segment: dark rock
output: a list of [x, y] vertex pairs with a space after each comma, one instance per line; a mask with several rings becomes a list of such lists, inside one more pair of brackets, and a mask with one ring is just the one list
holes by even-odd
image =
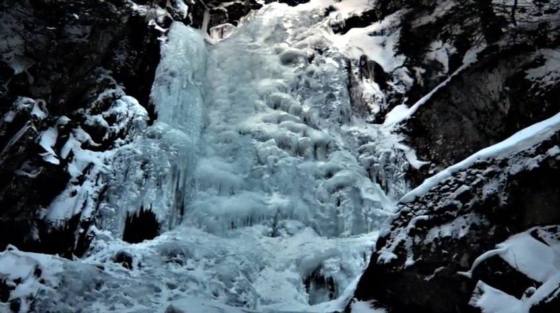
[[481, 280], [495, 288], [496, 288], [518, 298], [522, 298], [528, 288], [534, 287], [538, 287], [540, 284], [513, 268], [499, 256], [495, 256], [484, 261], [472, 272], [473, 280]]
[[237, 25], [240, 19], [248, 14], [248, 13], [261, 7], [262, 5], [255, 0], [242, 0], [230, 1], [211, 0], [207, 1], [197, 1], [191, 2], [189, 13], [192, 27], [202, 28], [204, 17], [206, 10], [209, 14], [208, 29], [221, 24], [228, 23], [235, 25]]
[[[13, 244], [23, 249], [71, 256], [85, 252], [91, 238], [87, 230], [92, 221], [84, 220], [79, 216], [74, 216], [63, 225], [53, 225], [41, 219], [41, 208], [47, 207], [69, 184], [68, 163], [72, 160], [73, 154], [56, 164], [45, 161], [40, 155], [46, 151], [38, 144], [40, 133], [50, 127], [58, 127], [59, 136], [53, 150], [60, 151], [73, 128], [81, 127], [100, 144], [87, 144], [82, 147], [98, 151], [112, 148], [115, 140], [126, 136], [124, 127], [117, 134], [108, 129], [89, 124], [86, 114], [102, 114], [123, 94], [98, 99], [105, 91], [122, 87], [150, 111], [149, 95], [156, 67], [159, 61], [159, 32], [149, 25], [147, 19], [133, 11], [128, 2], [119, 0], [95, 2], [87, 1], [10, 1], [0, 3], [0, 41], [11, 43], [7, 45], [0, 44], [0, 82], [3, 87], [0, 97], [0, 180], [0, 251], [8, 244]], [[71, 183], [82, 184], [92, 166], [87, 166], [82, 176]], [[57, 125], [60, 115], [65, 115], [71, 122], [67, 125]], [[13, 70], [18, 63], [25, 66], [22, 71]], [[41, 112], [40, 116], [33, 113], [36, 106]], [[106, 114], [108, 123], [112, 126], [111, 116]]]
[[6, 281], [7, 280], [4, 280], [0, 279], [0, 302], [4, 302], [5, 303], [9, 300], [10, 294], [13, 289], [13, 287], [8, 285]]
[[166, 308], [165, 313], [186, 313], [186, 312], [178, 308], [171, 304], [172, 305], [170, 305]]
[[305, 3], [309, 2], [309, 0], [265, 0], [265, 2], [266, 4], [274, 2], [284, 3], [290, 6], [296, 6]]
[[367, 78], [372, 80], [376, 82], [382, 90], [387, 90], [387, 83], [389, 76], [384, 70], [382, 66], [374, 61], [368, 59], [367, 55], [362, 55], [359, 60], [359, 70], [360, 78], [363, 79]]
[[323, 272], [321, 266], [309, 274], [303, 281], [307, 292], [309, 296], [309, 304], [314, 305], [323, 302], [329, 301], [336, 298], [337, 294], [336, 284], [333, 278], [325, 275]]
[[112, 257], [112, 261], [120, 264], [125, 268], [131, 270], [133, 269], [133, 256], [129, 253], [125, 251], [119, 251]]
[[[262, 6], [256, 1], [187, 0], [190, 16], [184, 16], [176, 2], [163, 0], [137, 0], [136, 4], [145, 6], [147, 13], [134, 10], [130, 2], [125, 0], [92, 1], [86, 0], [67, 1], [51, 0], [8, 0], [0, 4], [0, 251], [10, 243], [26, 250], [60, 254], [68, 257], [86, 252], [92, 235], [88, 230], [94, 221], [91, 217], [82, 217], [81, 212], [58, 225], [52, 225], [41, 218], [52, 201], [67, 188], [78, 190], [85, 181], [93, 179], [97, 188], [88, 201], [95, 202], [104, 195], [104, 179], [93, 171], [93, 164], [88, 165], [78, 177], [70, 177], [67, 166], [76, 156], [71, 152], [57, 164], [45, 161], [41, 155], [46, 150], [39, 145], [41, 133], [52, 126], [58, 128], [58, 137], [53, 149], [58, 154], [76, 129], [84, 130], [93, 140], [81, 142], [81, 148], [93, 151], [106, 151], [125, 141], [132, 126], [127, 119], [110, 110], [114, 103], [126, 94], [135, 98], [146, 108], [152, 121], [157, 117], [150, 99], [151, 88], [160, 55], [160, 43], [161, 29], [168, 27], [173, 20], [200, 26], [205, 11], [209, 10], [211, 14], [210, 26], [220, 23], [235, 23], [252, 10]], [[158, 234], [159, 225], [147, 212], [128, 219], [126, 238], [135, 241], [152, 238]], [[129, 235], [139, 225], [148, 226], [147, 230], [138, 235]], [[36, 117], [32, 111], [37, 106], [43, 114]], [[69, 122], [58, 125], [59, 118], [64, 115]], [[157, 7], [163, 16], [155, 17]], [[155, 23], [160, 26], [159, 30], [149, 23]]]
[[[550, 178], [560, 176], [560, 161], [554, 153], [546, 152], [560, 144], [560, 132], [523, 150], [511, 151], [488, 160], [482, 160], [442, 181], [421, 197], [405, 203], [400, 203], [397, 216], [392, 219], [389, 231], [379, 238], [369, 264], [356, 289], [355, 298], [362, 300], [376, 300], [396, 313], [417, 312], [476, 312], [468, 303], [478, 279], [515, 296], [520, 296], [530, 287], [538, 284], [499, 259], [491, 258], [479, 264], [470, 277], [460, 273], [469, 271], [475, 259], [512, 235], [536, 225], [549, 225], [560, 224], [560, 215], [551, 208], [560, 206], [560, 186]], [[462, 205], [450, 205], [455, 201]], [[467, 189], [469, 197], [463, 196]], [[455, 198], [464, 198], [460, 202]]]
[[342, 22], [331, 25], [331, 27], [335, 33], [345, 34], [350, 30], [354, 28], [359, 28], [366, 27], [374, 23], [379, 20], [378, 16], [378, 12], [376, 9], [368, 10], [358, 15], [353, 15], [348, 18]]
[[152, 239], [159, 235], [160, 227], [159, 223], [155, 215], [151, 210], [147, 210], [141, 207], [137, 212], [131, 215], [127, 215], [125, 226], [123, 234], [123, 240], [130, 243], [138, 243], [143, 241]]
[[9, 305], [10, 311], [16, 313], [20, 312], [21, 304], [21, 299], [17, 298], [12, 300], [11, 300]]
[[405, 126], [410, 143], [416, 150], [421, 159], [429, 160], [434, 164], [432, 170], [440, 170], [465, 158], [475, 152], [508, 137], [516, 131], [546, 118], [559, 111], [560, 107], [555, 100], [560, 89], [559, 84], [543, 93], [532, 93], [528, 90], [531, 83], [525, 78], [526, 72], [538, 58], [534, 57], [535, 53], [518, 47], [508, 51], [501, 51], [489, 54], [480, 61], [457, 76], [443, 88], [434, 94], [430, 100], [422, 105]]

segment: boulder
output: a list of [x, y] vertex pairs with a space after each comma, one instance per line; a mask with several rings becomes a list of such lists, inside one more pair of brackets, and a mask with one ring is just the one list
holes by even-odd
[[[556, 125], [552, 130], [545, 128], [541, 134], [533, 128], [525, 132], [525, 141], [515, 141], [515, 136], [485, 151], [490, 154], [479, 153], [435, 176], [404, 197], [399, 204], [397, 213], [378, 240], [369, 265], [359, 282], [354, 296], [359, 300], [375, 300], [395, 313], [404, 312], [477, 312], [470, 299], [477, 284], [481, 281], [513, 297], [521, 298], [528, 288], [536, 288], [545, 283], [507, 262], [500, 253], [488, 254], [495, 257], [480, 257], [489, 251], [500, 251], [500, 244], [512, 236], [538, 225], [551, 225], [560, 224], [560, 187], [555, 179], [560, 173], [560, 131]], [[557, 236], [559, 228], [551, 227], [546, 230], [551, 234]], [[532, 240], [532, 245], [537, 245], [545, 239]], [[530, 255], [533, 250], [529, 247], [524, 253]], [[529, 232], [532, 237], [541, 237]]]

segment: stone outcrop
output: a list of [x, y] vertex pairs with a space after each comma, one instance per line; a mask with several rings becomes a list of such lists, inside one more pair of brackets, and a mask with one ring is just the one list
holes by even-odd
[[[2, 43], [0, 47], [2, 75], [0, 84], [3, 89], [0, 94], [2, 120], [0, 124], [0, 142], [3, 156], [1, 161], [0, 204], [1, 250], [9, 243], [24, 249], [68, 255], [81, 252], [87, 244], [87, 238], [75, 234], [84, 233], [91, 221], [83, 221], [78, 214], [61, 225], [53, 225], [41, 218], [49, 204], [63, 191], [71, 180], [68, 166], [74, 156], [60, 157], [60, 153], [74, 132], [79, 129], [91, 136], [93, 144], [82, 146], [92, 150], [105, 150], [113, 147], [116, 139], [126, 136], [126, 127], [117, 126], [120, 118], [109, 113], [112, 103], [124, 95], [123, 90], [140, 100], [145, 107], [149, 107], [149, 94], [156, 65], [159, 60], [159, 32], [147, 24], [146, 17], [136, 12], [127, 1], [71, 1], [8, 1], [1, 5]], [[105, 114], [107, 124], [94, 125], [88, 122], [89, 116]], [[46, 145], [46, 130], [57, 135]], [[79, 176], [86, 177], [89, 171], [87, 166]], [[111, 132], [113, 126], [121, 127], [119, 132]], [[122, 92], [107, 92], [118, 89]]]
[[[553, 312], [559, 298], [553, 281], [538, 281], [523, 267], [510, 264], [505, 256], [498, 251], [516, 237], [531, 238], [530, 248], [542, 244], [552, 248], [558, 238], [560, 219], [560, 187], [555, 178], [559, 173], [559, 132], [535, 141], [529, 146], [518, 143], [506, 152], [483, 158], [462, 167], [455, 164], [480, 150], [498, 143], [524, 128], [549, 118], [559, 112], [560, 69], [557, 62], [560, 33], [556, 18], [560, 11], [558, 4], [549, 0], [515, 13], [516, 20], [512, 20], [511, 7], [494, 7], [490, 13], [484, 1], [460, 2], [444, 7], [434, 1], [407, 3], [400, 1], [384, 1], [369, 14], [379, 20], [406, 7], [402, 16], [399, 52], [406, 56], [405, 67], [415, 70], [412, 87], [403, 94], [387, 94], [396, 100], [387, 110], [405, 96], [410, 107], [432, 90], [436, 89], [401, 126], [409, 145], [415, 149], [420, 159], [431, 162], [419, 170], [411, 170], [408, 177], [412, 186], [430, 186], [429, 190], [401, 199], [396, 214], [378, 240], [368, 267], [358, 285], [354, 298], [369, 301], [394, 313], [425, 312], [481, 312], [487, 298], [498, 296], [518, 301], [531, 312]], [[449, 171], [453, 172], [450, 176], [434, 183], [434, 179]], [[528, 252], [529, 257], [540, 257]]]
[[[357, 299], [366, 300], [374, 299], [394, 312], [475, 312], [469, 301], [477, 283], [481, 281], [518, 298], [530, 287], [539, 287], [541, 283], [533, 281], [519, 270], [507, 264], [498, 256], [486, 260], [475, 267], [476, 259], [509, 237], [537, 225], [551, 225], [560, 224], [560, 187], [556, 180], [560, 172], [560, 132], [556, 131], [552, 136], [523, 148], [518, 148], [521, 144], [514, 145], [508, 151], [487, 159], [481, 159], [469, 166], [452, 172], [428, 191], [412, 198], [406, 196], [399, 205], [397, 214], [392, 220], [388, 229], [378, 240], [368, 268], [362, 277], [355, 294]], [[557, 229], [553, 227], [547, 230], [557, 235]]]

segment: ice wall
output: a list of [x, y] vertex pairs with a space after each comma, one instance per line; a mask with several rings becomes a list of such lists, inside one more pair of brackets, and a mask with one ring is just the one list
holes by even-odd
[[[332, 41], [336, 39], [325, 16], [326, 2], [314, 0], [308, 4], [293, 8], [275, 2], [265, 6], [234, 29], [229, 24], [225, 33], [203, 38], [200, 32], [174, 23], [165, 42], [152, 93], [158, 116], [154, 124], [146, 129], [128, 145], [118, 150], [106, 201], [100, 206], [101, 227], [109, 232], [98, 232], [89, 261], [106, 263], [121, 249], [128, 251], [143, 266], [133, 271], [135, 278], [121, 277], [123, 284], [154, 284], [161, 292], [151, 298], [122, 295], [127, 300], [149, 308], [194, 296], [261, 312], [327, 312], [339, 310], [351, 295], [356, 279], [366, 265], [379, 225], [392, 211], [395, 201], [408, 190], [403, 176], [408, 151], [389, 127], [372, 124], [354, 113], [349, 93], [349, 56]], [[122, 238], [125, 217], [142, 209], [153, 211], [162, 225], [162, 234], [153, 240], [130, 246], [113, 238]]]
[[100, 207], [103, 226], [117, 234], [122, 233], [126, 216], [144, 210], [153, 211], [160, 222], [161, 231], [169, 229], [180, 222], [191, 195], [193, 174], [198, 158], [200, 136], [203, 124], [204, 96], [204, 87], [206, 76], [206, 67], [207, 49], [203, 38], [199, 31], [187, 27], [180, 23], [172, 23], [166, 41], [162, 46], [162, 57], [157, 69], [151, 95], [151, 99], [156, 107], [157, 118], [154, 124], [148, 128], [130, 144], [119, 150], [114, 162], [114, 175], [107, 194], [107, 199]]
[[280, 222], [294, 220], [313, 228], [318, 234], [332, 237], [358, 234], [374, 230], [390, 211], [393, 203], [371, 174], [374, 166], [401, 160], [396, 157], [385, 162], [386, 152], [394, 150], [392, 138], [377, 128], [353, 117], [348, 87], [347, 59], [338, 51], [325, 49], [329, 40], [323, 28], [303, 30], [311, 25], [315, 26], [324, 16], [316, 14], [292, 16], [282, 10], [280, 5], [266, 8], [236, 32], [209, 48], [206, 93], [206, 124], [202, 137], [200, 160], [195, 171], [195, 189], [185, 222], [215, 234], [222, 235], [233, 229], [260, 224], [270, 227], [271, 234], [278, 234]]

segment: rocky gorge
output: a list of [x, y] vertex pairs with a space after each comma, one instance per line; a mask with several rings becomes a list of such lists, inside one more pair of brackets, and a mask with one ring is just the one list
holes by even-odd
[[557, 312], [560, 307], [560, 103], [560, 4], [552, 0], [434, 0], [402, 1], [334, 0], [228, 1], [170, 0], [22, 1], [8, 0], [0, 3], [0, 251], [0, 312], [272, 312], [519, 313]]

